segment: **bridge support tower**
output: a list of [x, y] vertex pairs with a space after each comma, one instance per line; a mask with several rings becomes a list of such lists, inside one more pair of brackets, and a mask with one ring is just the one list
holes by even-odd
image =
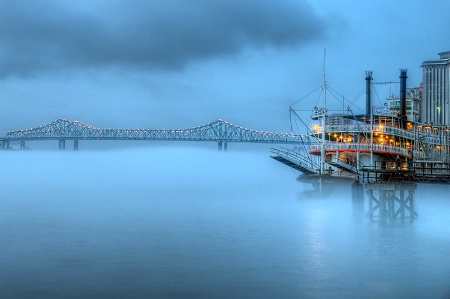
[[3, 139], [2, 142], [2, 149], [9, 149], [9, 140], [7, 140]]
[[78, 139], [75, 139], [74, 142], [73, 150], [76, 151], [78, 151]]
[[60, 150], [65, 150], [65, 139], [59, 139], [59, 143], [58, 148]]
[[227, 141], [223, 141], [219, 140], [218, 143], [218, 150], [220, 151], [225, 150], [223, 151], [227, 151]]

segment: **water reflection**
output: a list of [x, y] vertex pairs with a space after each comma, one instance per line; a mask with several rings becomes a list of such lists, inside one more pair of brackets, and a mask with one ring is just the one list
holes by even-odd
[[[374, 222], [385, 225], [392, 225], [396, 223], [411, 223], [417, 216], [414, 199], [414, 194], [417, 187], [416, 183], [400, 183], [384, 182], [368, 183], [364, 184], [358, 181], [350, 180], [346, 178], [335, 178], [315, 176], [299, 176], [297, 180], [312, 188], [306, 188], [300, 195], [301, 198], [322, 199], [330, 198], [332, 196], [342, 196], [350, 193], [351, 195], [353, 214], [357, 216], [365, 215]], [[347, 194], [346, 190], [351, 191]]]
[[356, 216], [364, 215], [364, 185], [358, 181], [353, 183], [352, 182], [351, 188], [352, 200], [353, 214]]
[[354, 180], [353, 178], [343, 177], [335, 177], [315, 175], [300, 175], [297, 177], [297, 181], [313, 188], [304, 188], [307, 189], [301, 192], [300, 197], [304, 197], [314, 199], [324, 199], [329, 198], [338, 190], [344, 186], [350, 186]]
[[414, 193], [417, 187], [416, 183], [388, 183], [381, 182], [377, 183], [369, 183], [364, 187], [367, 189], [368, 203], [368, 210], [366, 214], [370, 219], [378, 221], [381, 224], [391, 225], [398, 222], [403, 223], [412, 222], [417, 216], [414, 203]]

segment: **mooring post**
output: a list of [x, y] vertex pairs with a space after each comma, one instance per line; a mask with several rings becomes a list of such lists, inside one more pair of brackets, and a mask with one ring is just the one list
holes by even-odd
[[78, 139], [75, 139], [74, 141], [74, 145], [73, 149], [74, 151], [78, 151]]
[[356, 168], [359, 173], [360, 167], [360, 151], [357, 151], [356, 158]]
[[353, 211], [355, 214], [359, 214], [363, 215], [364, 213], [364, 189], [363, 184], [361, 184], [358, 180], [352, 184], [352, 199]]

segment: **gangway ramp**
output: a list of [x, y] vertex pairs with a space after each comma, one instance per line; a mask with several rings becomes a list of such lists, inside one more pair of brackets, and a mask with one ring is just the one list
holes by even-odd
[[311, 158], [301, 154], [295, 151], [284, 148], [281, 149], [271, 148], [270, 151], [272, 153], [271, 158], [276, 160], [305, 174], [318, 174], [318, 171], [320, 168], [319, 164], [315, 163]]
[[338, 161], [325, 161], [327, 164], [335, 167], [344, 171], [350, 172], [351, 173], [358, 174], [359, 172], [357, 168], [348, 164], [344, 162]]

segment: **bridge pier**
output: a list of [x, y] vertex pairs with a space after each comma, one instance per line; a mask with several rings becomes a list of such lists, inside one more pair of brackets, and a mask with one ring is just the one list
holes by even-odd
[[20, 141], [20, 149], [23, 150], [26, 148], [25, 145], [25, 141]]
[[78, 151], [78, 139], [75, 139], [74, 141], [74, 145], [73, 149], [74, 151]]
[[221, 150], [227, 151], [227, 141], [220, 141], [219, 139], [218, 144], [218, 151], [223, 151]]
[[2, 145], [2, 149], [9, 149], [9, 140], [3, 140]]
[[59, 139], [59, 143], [58, 148], [60, 150], [65, 150], [65, 139]]

